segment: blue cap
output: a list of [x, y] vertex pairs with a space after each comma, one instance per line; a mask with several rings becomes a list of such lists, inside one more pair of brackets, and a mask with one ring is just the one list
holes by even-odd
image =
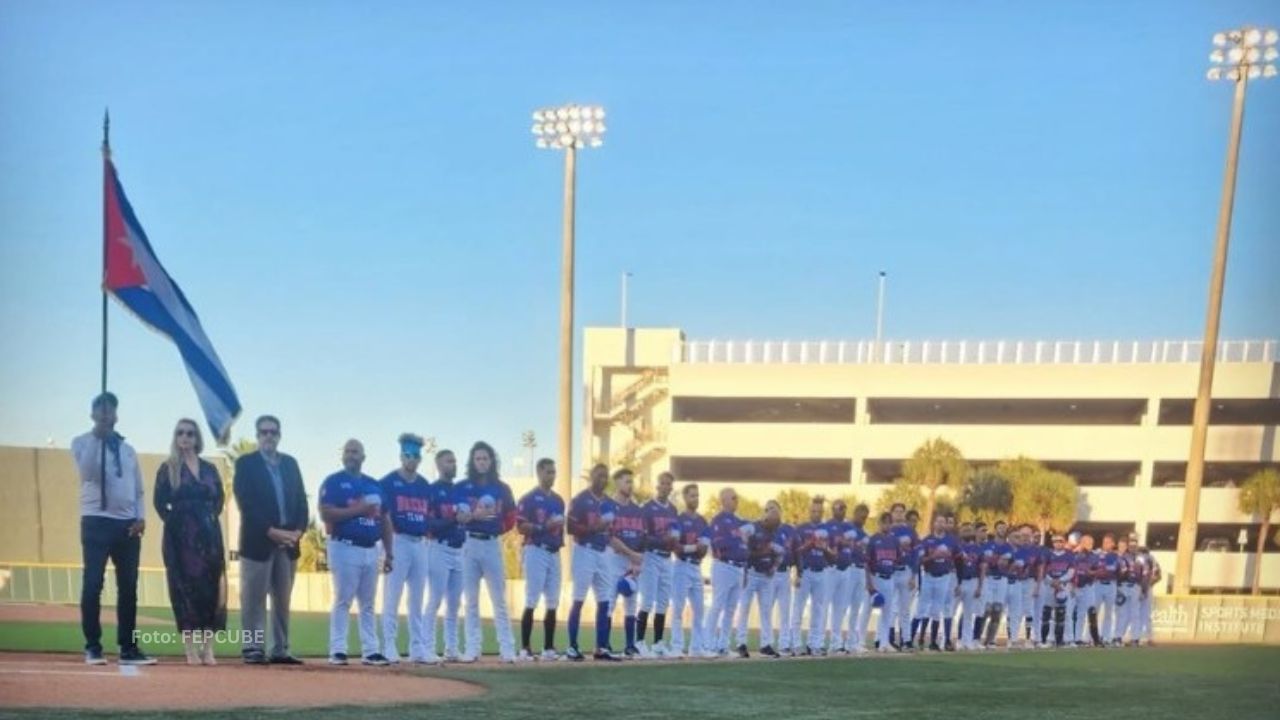
[[617, 591], [624, 597], [631, 597], [636, 591], [637, 587], [634, 578], [628, 576], [624, 576], [619, 578], [617, 585]]
[[876, 608], [880, 608], [884, 606], [885, 602], [884, 596], [881, 593], [877, 592], [872, 595], [871, 606]]

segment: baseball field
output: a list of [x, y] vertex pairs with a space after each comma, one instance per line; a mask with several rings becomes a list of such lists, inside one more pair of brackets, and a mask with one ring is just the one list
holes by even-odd
[[[1273, 718], [1280, 703], [1280, 648], [1252, 646], [1176, 646], [1140, 649], [936, 654], [805, 660], [640, 661], [606, 666], [562, 663], [431, 668], [330, 668], [318, 657], [326, 650], [327, 618], [317, 614], [295, 614], [293, 633], [298, 653], [314, 659], [305, 669], [245, 667], [236, 662], [234, 647], [219, 649], [226, 658], [216, 669], [182, 666], [177, 645], [148, 645], [162, 664], [140, 669], [138, 677], [122, 675], [114, 665], [91, 673], [79, 663], [80, 632], [68, 607], [36, 618], [10, 612], [0, 624], [0, 716], [70, 718], [93, 714], [105, 717], [173, 717], [177, 708], [208, 707], [180, 713], [193, 718], [245, 718], [245, 709], [227, 706], [240, 687], [275, 690], [282, 701], [291, 688], [296, 702], [264, 702], [273, 716], [298, 716], [315, 720], [383, 716], [502, 720], [531, 717], [720, 718], [931, 718], [1123, 718]], [[144, 610], [143, 630], [171, 628], [163, 610]], [[147, 699], [148, 692], [167, 693], [170, 699], [158, 704]], [[190, 704], [174, 692], [192, 685]]]

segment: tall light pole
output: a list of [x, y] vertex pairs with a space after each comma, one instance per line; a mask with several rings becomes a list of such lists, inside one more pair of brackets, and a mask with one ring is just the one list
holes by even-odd
[[1234, 83], [1234, 98], [1224, 180], [1217, 224], [1214, 257], [1209, 289], [1209, 299], [1200, 365], [1199, 382], [1193, 413], [1192, 436], [1178, 539], [1173, 592], [1180, 594], [1190, 593], [1193, 558], [1198, 530], [1198, 514], [1211, 405], [1211, 395], [1219, 333], [1219, 327], [1246, 91], [1248, 81], [1276, 76], [1277, 31], [1249, 27], [1214, 34], [1213, 38], [1214, 49], [1210, 55], [1212, 66], [1206, 75], [1210, 81], [1226, 80]]
[[881, 359], [882, 352], [884, 307], [886, 279], [887, 273], [882, 270], [879, 273], [876, 314], [875, 341], [875, 352], [877, 360]]
[[622, 272], [621, 281], [621, 294], [620, 317], [620, 327], [625, 330], [628, 326], [627, 318], [628, 302], [628, 283], [632, 273], [628, 272]]
[[571, 498], [572, 482], [575, 471], [572, 465], [572, 402], [574, 295], [574, 219], [576, 154], [579, 149], [600, 147], [603, 143], [605, 112], [600, 106], [563, 105], [534, 111], [532, 131], [538, 148], [564, 151], [562, 264], [560, 331], [559, 417], [556, 491], [567, 501]]

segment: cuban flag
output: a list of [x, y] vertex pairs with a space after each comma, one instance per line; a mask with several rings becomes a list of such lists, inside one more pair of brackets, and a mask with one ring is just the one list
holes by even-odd
[[160, 263], [125, 194], [111, 159], [106, 159], [104, 165], [104, 232], [105, 254], [104, 288], [141, 320], [170, 339], [177, 345], [213, 436], [223, 445], [227, 442], [231, 426], [242, 409], [228, 376], [201, 325], [196, 313], [179, 288]]

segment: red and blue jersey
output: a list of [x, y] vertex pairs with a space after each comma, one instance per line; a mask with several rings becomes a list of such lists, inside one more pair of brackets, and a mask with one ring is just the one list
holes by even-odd
[[319, 505], [337, 508], [346, 508], [364, 498], [377, 501], [378, 505], [366, 514], [352, 517], [333, 523], [326, 523], [326, 528], [330, 537], [366, 547], [372, 547], [381, 537], [381, 516], [385, 503], [381, 486], [373, 478], [363, 474], [353, 474], [345, 470], [329, 475], [320, 487]]
[[914, 552], [919, 543], [919, 537], [914, 529], [907, 525], [893, 525], [890, 531], [899, 544], [900, 551], [897, 569], [901, 570], [913, 566], [916, 556]]
[[1102, 582], [1111, 583], [1118, 581], [1119, 577], [1121, 558], [1116, 552], [1099, 552], [1097, 559], [1097, 563], [1095, 569], [1095, 575], [1096, 579]]
[[1075, 566], [1075, 558], [1073, 552], [1065, 550], [1051, 550], [1044, 562], [1045, 578], [1059, 581], [1070, 578]]
[[867, 542], [867, 552], [870, 571], [882, 577], [887, 577], [906, 565], [901, 559], [903, 545], [900, 541], [899, 537], [891, 532], [880, 532], [870, 538]]
[[983, 562], [986, 568], [986, 579], [1007, 579], [1008, 568], [1012, 559], [1013, 549], [1010, 544], [1001, 540], [996, 539], [986, 542], [983, 546]]
[[692, 559], [697, 557], [697, 551], [690, 553], [685, 553], [684, 546], [696, 546], [700, 544], [710, 545], [710, 534], [709, 523], [698, 513], [684, 512], [677, 517], [676, 526], [680, 533], [679, 544], [677, 555], [682, 559]]
[[852, 551], [846, 538], [845, 534], [854, 528], [853, 522], [832, 520], [827, 523], [832, 546], [836, 550], [835, 567], [840, 570], [846, 569], [852, 565]]
[[642, 507], [644, 515], [647, 537], [646, 549], [667, 554], [674, 544], [671, 532], [678, 514], [673, 504], [669, 502], [662, 502], [655, 498], [645, 503]]
[[455, 485], [453, 492], [455, 506], [465, 506], [473, 515], [480, 510], [490, 510], [494, 515], [484, 519], [473, 518], [462, 528], [470, 534], [497, 536], [506, 532], [514, 526], [516, 514], [516, 504], [509, 486], [498, 478], [487, 479], [483, 482], [477, 479], [467, 478]]
[[742, 527], [747, 523], [735, 514], [727, 511], [722, 511], [711, 521], [710, 526], [712, 550], [715, 558], [722, 561], [738, 564], [745, 564], [748, 559], [748, 550], [741, 532]]
[[801, 524], [796, 527], [797, 562], [805, 572], [823, 571], [829, 565], [825, 549], [830, 547], [831, 542], [829, 529], [826, 523], [820, 522], [811, 522]]
[[624, 501], [620, 500], [615, 501], [615, 519], [613, 525], [613, 536], [619, 539], [630, 549], [637, 552], [643, 552], [646, 546], [648, 538], [646, 526], [644, 509], [638, 504], [628, 499]]
[[867, 559], [866, 544], [868, 536], [864, 529], [857, 524], [853, 524], [850, 530], [845, 534], [846, 540], [849, 546], [849, 551], [852, 565], [857, 568], [865, 570]]
[[454, 484], [451, 480], [439, 479], [430, 485], [428, 496], [428, 532], [431, 537], [454, 548], [460, 548], [466, 537], [465, 532], [456, 520], [456, 509], [454, 499]]
[[774, 543], [782, 549], [782, 556], [777, 570], [782, 571], [789, 570], [795, 563], [795, 549], [796, 529], [791, 525], [782, 522], [774, 531]]
[[1040, 548], [1036, 546], [1022, 546], [1013, 550], [1009, 565], [1009, 579], [1021, 581], [1034, 576], [1035, 569], [1040, 559]]
[[400, 471], [393, 471], [380, 481], [387, 511], [390, 515], [395, 532], [413, 536], [424, 536], [428, 530], [428, 516], [431, 491], [430, 483], [420, 475], [415, 474], [413, 480], [405, 480]]
[[1092, 585], [1094, 581], [1093, 575], [1097, 565], [1097, 556], [1091, 551], [1080, 550], [1075, 553], [1075, 561], [1074, 566], [1076, 583], [1078, 587], [1087, 587]]
[[589, 528], [597, 525], [599, 521], [607, 519], [612, 520], [616, 513], [616, 502], [604, 495], [597, 495], [588, 489], [579, 493], [571, 502], [568, 518], [569, 531], [574, 537], [577, 544], [602, 552], [608, 545], [612, 531], [607, 527], [599, 531], [589, 532]]
[[772, 531], [766, 529], [758, 522], [755, 526], [755, 532], [748, 538], [747, 543], [749, 558], [749, 568], [761, 573], [771, 573], [774, 569], [775, 563], [779, 554], [780, 546], [775, 549], [776, 533], [776, 528]]
[[1137, 569], [1134, 554], [1127, 553], [1119, 556], [1118, 573], [1118, 581], [1123, 584], [1129, 585], [1137, 582]]
[[956, 565], [959, 581], [970, 580], [978, 577], [983, 555], [983, 547], [976, 543], [961, 543]]
[[562, 522], [552, 528], [548, 527], [553, 519], [558, 518], [563, 522], [565, 510], [564, 501], [553, 491], [544, 491], [540, 486], [522, 496], [517, 505], [517, 520], [531, 524], [535, 527], [534, 532], [524, 536], [523, 544], [541, 547], [552, 552], [559, 550], [564, 544], [564, 526]]
[[958, 543], [949, 536], [941, 536], [929, 535], [920, 542], [920, 562], [922, 571], [934, 577], [942, 577], [955, 571], [956, 559], [960, 549]]

